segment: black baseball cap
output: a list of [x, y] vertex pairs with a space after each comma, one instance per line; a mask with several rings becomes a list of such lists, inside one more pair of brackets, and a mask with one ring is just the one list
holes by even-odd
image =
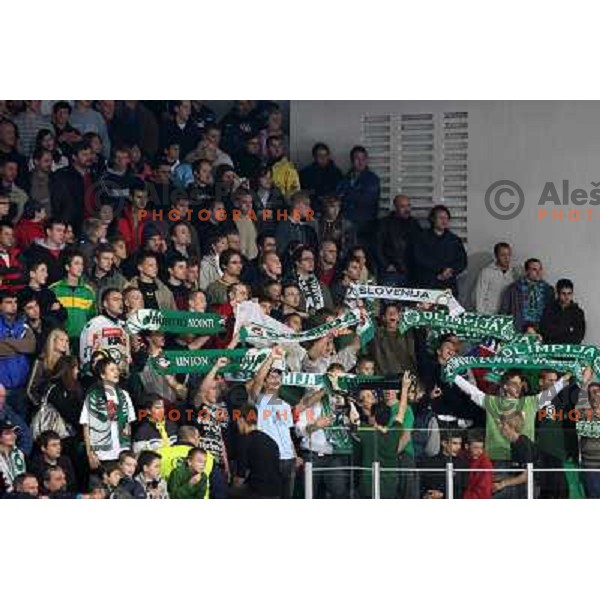
[[16, 434], [20, 431], [20, 427], [12, 423], [11, 421], [7, 420], [3, 420], [1, 421], [0, 422], [0, 432], [3, 432], [9, 430], [15, 431]]

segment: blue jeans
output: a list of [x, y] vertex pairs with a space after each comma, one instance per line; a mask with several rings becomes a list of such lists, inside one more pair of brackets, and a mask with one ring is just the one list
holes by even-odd
[[586, 494], [588, 498], [596, 499], [600, 498], [600, 472], [583, 472]]

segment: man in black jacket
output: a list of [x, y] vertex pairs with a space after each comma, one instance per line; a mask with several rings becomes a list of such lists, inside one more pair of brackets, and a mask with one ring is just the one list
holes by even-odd
[[93, 191], [93, 184], [90, 169], [92, 162], [92, 151], [89, 144], [82, 142], [73, 145], [70, 160], [70, 165], [53, 173], [50, 178], [50, 198], [53, 215], [59, 217], [72, 225], [76, 234], [80, 233], [84, 215], [84, 203], [90, 202]]
[[585, 335], [586, 325], [584, 312], [573, 299], [574, 289], [573, 281], [566, 279], [560, 279], [556, 285], [556, 298], [546, 306], [540, 324], [540, 332], [545, 343], [568, 344], [580, 344]]
[[422, 232], [416, 239], [414, 243], [414, 254], [416, 274], [416, 283], [423, 288], [443, 289], [450, 288], [455, 296], [457, 295], [457, 276], [467, 268], [467, 256], [462, 242], [459, 237], [449, 230], [451, 216], [449, 210], [444, 205], [435, 205], [429, 215], [430, 229]]
[[393, 203], [395, 209], [387, 216], [378, 221], [378, 234], [376, 238], [376, 255], [380, 281], [382, 285], [407, 286], [412, 282], [414, 274], [413, 259], [413, 243], [422, 230], [416, 219], [410, 216], [410, 198], [404, 194], [395, 196]]
[[[431, 469], [446, 469], [447, 463], [452, 463], [454, 469], [464, 469], [468, 468], [468, 463], [461, 455], [463, 440], [460, 433], [447, 430], [442, 430], [441, 435], [441, 449], [439, 454], [424, 461], [422, 466]], [[441, 471], [425, 471], [421, 478], [421, 498], [436, 499], [448, 498], [448, 492], [446, 484], [446, 472]], [[453, 498], [462, 498], [467, 481], [467, 472], [458, 472], [454, 474]]]
[[247, 404], [240, 409], [237, 421], [238, 429], [243, 438], [238, 474], [231, 496], [235, 498], [278, 498], [281, 493], [281, 480], [279, 460], [279, 448], [276, 442], [268, 435], [257, 429], [258, 414], [255, 406]]
[[172, 144], [179, 144], [180, 152], [182, 159], [196, 147], [201, 138], [201, 131], [190, 117], [191, 115], [191, 101], [187, 100], [177, 100], [172, 102], [170, 109], [172, 119], [162, 124], [160, 131], [160, 148], [165, 148]]
[[308, 191], [310, 193], [312, 204], [317, 214], [320, 215], [321, 209], [321, 199], [326, 196], [332, 195], [335, 193], [337, 186], [343, 177], [342, 172], [331, 158], [329, 146], [319, 141], [313, 146], [312, 151], [313, 163], [302, 169], [300, 173], [301, 188]]
[[45, 475], [46, 470], [50, 467], [58, 466], [63, 470], [66, 481], [66, 489], [71, 492], [76, 492], [78, 488], [74, 469], [71, 461], [68, 456], [62, 455], [62, 448], [61, 439], [59, 435], [53, 431], [48, 430], [42, 432], [37, 440], [40, 450], [31, 460], [29, 467], [31, 472], [37, 477], [39, 482], [42, 483]]
[[456, 355], [456, 342], [453, 334], [446, 334], [441, 337], [438, 343], [438, 347], [434, 356], [428, 354], [421, 350], [418, 355], [419, 372], [423, 380], [427, 395], [432, 394], [433, 402], [433, 409], [439, 420], [441, 429], [454, 429], [470, 423], [476, 427], [485, 427], [485, 411], [481, 408], [468, 400], [467, 395], [455, 386], [443, 380], [442, 373], [445, 366], [450, 359]]

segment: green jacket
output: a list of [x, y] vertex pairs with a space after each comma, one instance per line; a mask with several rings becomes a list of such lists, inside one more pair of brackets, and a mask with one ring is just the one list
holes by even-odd
[[68, 315], [66, 328], [69, 338], [74, 338], [78, 339], [87, 321], [96, 316], [96, 294], [95, 289], [81, 278], [76, 286], [72, 286], [64, 279], [53, 284], [48, 288], [53, 291], [61, 305], [66, 309]]
[[168, 490], [170, 498], [179, 499], [208, 499], [210, 495], [210, 484], [209, 480], [214, 464], [214, 459], [209, 452], [200, 482], [194, 485], [189, 483], [193, 473], [185, 462], [176, 467], [171, 473], [168, 480]]

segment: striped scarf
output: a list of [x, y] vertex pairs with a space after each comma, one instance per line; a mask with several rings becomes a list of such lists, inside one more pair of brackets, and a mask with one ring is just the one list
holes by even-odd
[[311, 273], [306, 279], [304, 279], [298, 276], [297, 279], [299, 288], [304, 298], [307, 312], [315, 312], [323, 308], [324, 308], [324, 299], [320, 283], [315, 275]]

